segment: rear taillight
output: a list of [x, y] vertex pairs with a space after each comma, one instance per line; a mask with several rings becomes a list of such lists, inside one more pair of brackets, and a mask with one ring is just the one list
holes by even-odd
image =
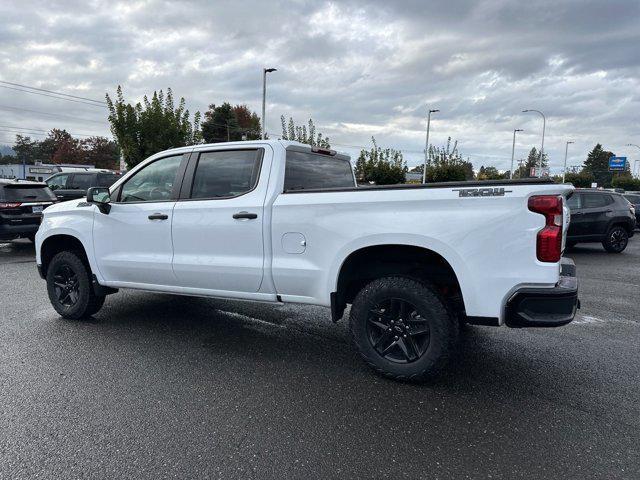
[[0, 201], [0, 209], [12, 209], [17, 208], [21, 206], [21, 203], [1, 203]]
[[533, 212], [541, 214], [545, 216], [545, 227], [538, 232], [536, 249], [537, 259], [542, 262], [557, 262], [561, 259], [562, 239], [563, 215], [563, 203], [562, 196], [549, 195], [530, 196], [528, 203], [528, 209]]

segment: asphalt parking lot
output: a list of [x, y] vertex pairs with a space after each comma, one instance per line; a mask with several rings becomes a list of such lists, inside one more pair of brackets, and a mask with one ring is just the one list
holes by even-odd
[[577, 263], [583, 307], [575, 321], [564, 328], [545, 330], [514, 330], [479, 326], [467, 329], [461, 359], [440, 380], [426, 385], [399, 384], [377, 377], [363, 364], [351, 346], [345, 322], [334, 327], [325, 309], [253, 304], [124, 291], [110, 297], [95, 319], [87, 322], [64, 321], [50, 307], [43, 282], [36, 273], [31, 243], [21, 241], [0, 245], [0, 478], [560, 478], [640, 478], [640, 238], [633, 238], [625, 254], [607, 255], [599, 245], [579, 247], [568, 253]]

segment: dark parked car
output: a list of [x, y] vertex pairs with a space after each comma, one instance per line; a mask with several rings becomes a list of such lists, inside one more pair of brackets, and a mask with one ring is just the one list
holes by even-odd
[[640, 227], [640, 192], [630, 192], [625, 194], [624, 193], [624, 197], [633, 205], [635, 209], [636, 221], [636, 228]]
[[55, 174], [46, 179], [46, 183], [55, 194], [59, 201], [64, 201], [85, 197], [88, 188], [93, 187], [109, 187], [120, 177], [116, 173], [106, 170], [89, 170], [91, 171], [71, 172], [63, 172]]
[[620, 253], [626, 248], [629, 238], [633, 236], [636, 222], [635, 213], [632, 205], [620, 194], [608, 191], [604, 191], [584, 189], [577, 189], [567, 202], [571, 212], [571, 216], [566, 246], [571, 247], [578, 243], [595, 242], [601, 242], [606, 250], [613, 253]]
[[29, 238], [32, 242], [41, 222], [43, 209], [56, 202], [56, 197], [45, 183], [0, 179], [0, 240], [12, 240], [18, 238]]

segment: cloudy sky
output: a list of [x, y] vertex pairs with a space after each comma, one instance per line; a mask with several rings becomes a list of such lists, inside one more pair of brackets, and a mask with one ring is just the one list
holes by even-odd
[[[525, 129], [516, 142], [516, 159], [540, 143], [542, 124], [540, 115], [520, 113], [525, 108], [542, 110], [548, 116], [545, 144], [554, 173], [560, 171], [567, 139], [577, 142], [569, 150], [569, 165], [580, 164], [596, 141], [618, 154], [640, 159], [640, 150], [625, 145], [640, 142], [640, 2], [636, 0], [571, 1], [511, 0], [308, 1], [59, 1], [4, 0], [0, 4], [0, 80], [101, 100], [120, 83], [131, 101], [157, 89], [172, 87], [175, 95], [185, 97], [190, 111], [204, 111], [209, 103], [245, 103], [258, 112], [260, 108], [262, 67], [279, 68], [269, 76], [267, 128], [274, 136], [280, 133], [279, 118], [282, 113], [303, 122], [311, 116], [320, 130], [330, 137], [335, 148], [355, 153], [353, 146], [368, 145], [373, 134], [380, 145], [402, 149], [410, 165], [418, 163], [424, 146], [427, 107], [441, 109], [432, 120], [431, 143], [441, 146], [450, 135], [476, 166], [491, 164], [501, 169], [509, 168], [513, 128]], [[0, 143], [11, 143], [16, 127], [37, 133], [57, 126], [76, 134], [109, 134], [105, 108], [0, 88]]]

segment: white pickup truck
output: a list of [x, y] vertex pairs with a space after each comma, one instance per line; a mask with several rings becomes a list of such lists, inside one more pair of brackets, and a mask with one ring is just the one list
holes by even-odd
[[293, 142], [272, 140], [191, 146], [158, 153], [134, 168], [109, 188], [97, 187], [88, 190], [87, 199], [64, 202], [47, 208], [36, 236], [37, 265], [55, 310], [65, 318], [78, 319], [97, 313], [108, 294], [124, 288], [176, 294], [239, 299], [265, 302], [309, 304], [330, 307], [333, 320], [338, 321], [350, 303], [350, 327], [355, 345], [368, 364], [381, 373], [397, 379], [421, 380], [439, 373], [454, 351], [461, 323], [515, 327], [558, 326], [571, 322], [578, 306], [575, 266], [561, 257], [570, 215], [565, 203], [574, 187], [534, 179], [524, 180], [357, 187], [348, 156]]

